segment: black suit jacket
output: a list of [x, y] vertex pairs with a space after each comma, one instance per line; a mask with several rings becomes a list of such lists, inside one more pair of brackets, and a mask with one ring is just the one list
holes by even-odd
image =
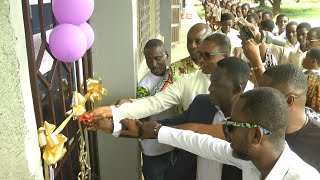
[[[200, 94], [195, 97], [193, 101], [190, 105], [188, 109], [181, 115], [177, 117], [168, 119], [157, 121], [163, 125], [170, 126], [188, 123], [211, 124], [213, 123], [214, 117], [218, 110], [210, 100], [210, 95], [206, 94]], [[195, 180], [196, 176], [196, 169], [197, 165], [196, 164], [197, 160], [196, 155], [181, 149], [177, 149], [175, 153], [176, 157], [176, 161], [174, 166], [172, 169], [175, 173], [169, 173], [171, 176], [171, 178], [164, 178], [167, 180]], [[241, 170], [237, 168], [232, 166], [224, 165], [222, 172], [222, 180], [242, 180], [242, 174]]]
[[[157, 121], [163, 125], [170, 126], [188, 123], [213, 124], [212, 123], [215, 115], [218, 110], [211, 102], [209, 94], [201, 94], [196, 96], [191, 104], [187, 110], [183, 112], [180, 116], [173, 118]], [[181, 149], [175, 149], [175, 156], [176, 160], [174, 165], [172, 168], [172, 173], [169, 172], [171, 179], [170, 177], [164, 179], [187, 180], [195, 180], [196, 176], [197, 161], [197, 157], [196, 155]]]
[[[157, 121], [166, 126], [170, 126], [189, 123], [212, 124], [216, 113], [218, 110], [211, 101], [209, 94], [201, 94], [196, 96], [191, 104], [187, 110], [183, 112], [180, 116], [168, 119]], [[197, 157], [196, 155], [181, 149], [175, 149], [174, 151], [175, 161], [174, 166], [169, 169], [165, 175], [164, 180], [195, 180], [196, 178]], [[224, 180], [230, 179], [234, 180], [239, 178], [225, 178]]]

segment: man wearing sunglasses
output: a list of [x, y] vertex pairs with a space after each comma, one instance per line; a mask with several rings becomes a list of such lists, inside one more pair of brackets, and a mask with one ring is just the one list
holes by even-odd
[[229, 164], [238, 167], [243, 170], [243, 179], [249, 180], [264, 179], [272, 180], [277, 179], [319, 179], [320, 175], [318, 171], [306, 163], [290, 149], [285, 140], [285, 133], [288, 125], [289, 117], [289, 112], [288, 105], [282, 93], [272, 88], [259, 88], [246, 92], [239, 97], [233, 105], [231, 117], [226, 119], [226, 129], [228, 138], [232, 143], [207, 135], [195, 133], [191, 131], [180, 130], [164, 126], [153, 121], [143, 124], [137, 120], [137, 123], [142, 130], [143, 137], [156, 137], [160, 143], [166, 144], [181, 148], [206, 158], [216, 160], [222, 163]]
[[311, 109], [305, 106], [306, 102], [306, 97], [308, 89], [308, 84], [307, 79], [303, 72], [292, 64], [284, 64], [279, 66], [271, 67], [266, 70], [260, 80], [259, 87], [271, 87], [276, 89], [283, 93], [290, 108], [289, 115], [289, 121], [288, 126], [286, 130], [286, 140], [290, 148], [298, 155], [307, 163], [315, 168], [320, 172], [320, 150], [319, 152], [320, 144], [320, 115]]
[[[205, 129], [211, 132], [211, 124], [221, 124], [224, 120], [225, 116], [229, 117], [232, 109], [232, 105], [235, 101], [243, 92], [249, 79], [250, 71], [249, 66], [241, 59], [233, 57], [229, 57], [221, 60], [217, 63], [217, 67], [211, 72], [211, 84], [209, 88], [210, 95], [202, 94], [195, 97], [195, 98], [187, 110], [181, 116], [174, 118], [158, 121], [159, 122], [164, 125], [173, 126], [179, 128], [183, 127], [192, 129], [194, 126], [188, 127], [188, 123], [201, 123], [200, 125], [210, 124], [208, 129], [206, 126], [205, 128], [201, 127], [202, 132]], [[225, 180], [231, 179], [235, 180], [242, 179], [241, 171], [236, 168], [230, 167], [214, 161], [201, 157], [197, 157], [197, 163], [191, 159], [195, 159], [195, 155], [182, 150], [177, 150], [177, 160], [174, 166], [194, 167], [187, 169], [189, 173], [197, 169], [197, 180], [208, 180], [206, 179], [218, 180], [222, 179]], [[127, 125], [131, 128], [129, 123], [136, 125], [134, 120], [123, 120], [122, 123]], [[132, 132], [124, 130], [120, 132], [123, 135], [131, 135], [137, 133], [136, 131], [132, 131]], [[221, 126], [218, 127], [215, 132], [220, 132], [220, 138], [225, 138]], [[203, 49], [202, 55], [206, 61], [207, 52]], [[102, 128], [99, 121], [95, 120], [94, 121], [98, 128]], [[178, 177], [168, 177], [172, 179], [187, 179], [179, 177], [184, 177], [183, 175]], [[204, 68], [205, 71], [209, 69]]]

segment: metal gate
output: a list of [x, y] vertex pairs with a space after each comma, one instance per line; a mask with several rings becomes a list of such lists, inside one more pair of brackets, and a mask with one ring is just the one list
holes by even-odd
[[[51, 0], [21, 0], [22, 4], [23, 15], [28, 61], [30, 80], [36, 120], [38, 128], [43, 126], [44, 120], [52, 124], [59, 126], [66, 117], [66, 113], [70, 108], [73, 91], [77, 90], [83, 94], [86, 94], [86, 79], [93, 76], [92, 65], [92, 53], [90, 48], [81, 60], [74, 63], [64, 63], [59, 61], [51, 54], [47, 40], [51, 29], [57, 24], [52, 14], [51, 5]], [[76, 121], [71, 121], [62, 132], [69, 140], [65, 143], [67, 152], [62, 159], [58, 162], [56, 166], [51, 168], [49, 172], [51, 177], [55, 179], [77, 179], [77, 176], [80, 171], [79, 158], [79, 129]], [[100, 179], [99, 174], [99, 169], [97, 141], [96, 132], [88, 132], [84, 126], [83, 130], [86, 135], [86, 149], [89, 155], [91, 170], [89, 175], [89, 179]], [[85, 104], [88, 111], [90, 108], [89, 104]], [[81, 84], [84, 84], [84, 90], [81, 89]]]

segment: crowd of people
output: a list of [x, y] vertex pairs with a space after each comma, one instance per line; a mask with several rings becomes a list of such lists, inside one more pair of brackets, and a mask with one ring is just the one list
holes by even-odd
[[247, 4], [241, 4], [230, 1], [204, 1], [207, 24], [199, 23], [191, 27], [187, 35], [187, 48], [190, 56], [174, 63], [170, 64], [168, 53], [162, 41], [157, 39], [150, 39], [143, 48], [147, 65], [150, 70], [139, 82], [136, 97], [132, 99], [122, 99], [109, 106], [96, 107], [92, 112], [93, 118], [88, 130], [101, 130], [115, 136], [140, 138], [143, 163], [142, 168], [144, 180], [196, 180], [281, 179], [320, 179], [320, 86], [320, 27], [313, 27], [307, 22], [297, 23], [289, 20], [287, 15], [279, 13], [274, 24], [272, 12], [252, 8]]

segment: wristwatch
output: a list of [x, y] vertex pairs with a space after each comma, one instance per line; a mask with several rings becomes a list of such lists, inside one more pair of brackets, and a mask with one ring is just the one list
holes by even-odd
[[158, 132], [159, 130], [162, 126], [162, 124], [157, 124], [154, 128], [153, 130], [155, 135], [156, 138], [158, 136]]

